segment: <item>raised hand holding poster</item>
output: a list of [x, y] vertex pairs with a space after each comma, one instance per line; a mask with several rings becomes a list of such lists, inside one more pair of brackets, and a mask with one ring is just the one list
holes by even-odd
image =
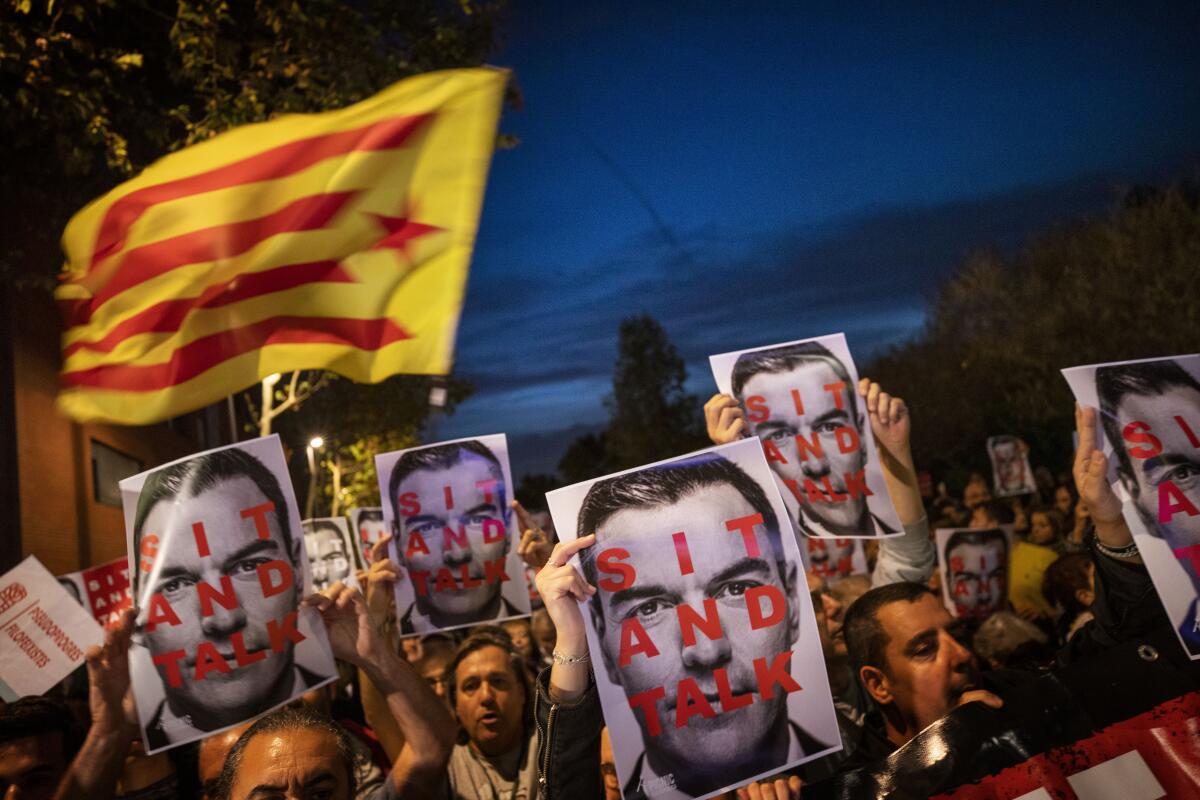
[[1081, 436], [1081, 445], [1093, 439], [1108, 457], [1109, 477], [1118, 495], [1125, 501], [1124, 514], [1162, 602], [1175, 627], [1182, 646], [1192, 659], [1200, 659], [1200, 614], [1197, 607], [1197, 595], [1200, 590], [1200, 354], [1165, 358], [1109, 363], [1064, 369], [1063, 374], [1081, 407], [1097, 408], [1097, 429]]
[[748, 439], [547, 493], [547, 498], [560, 538], [566, 542], [594, 532], [597, 542], [575, 558], [582, 575], [598, 590], [584, 613], [593, 668], [625, 795], [706, 798], [840, 748], [840, 739], [816, 624], [796, 539], [783, 521], [786, 511], [757, 440]]
[[843, 334], [838, 334], [710, 356], [710, 364], [720, 391], [735, 398], [744, 411], [750, 435], [757, 437], [785, 500], [792, 525], [806, 536], [840, 538], [868, 538], [904, 534], [885, 486], [871, 429], [857, 391], [858, 375]]
[[147, 753], [199, 739], [258, 716], [336, 678], [336, 669], [323, 624], [315, 609], [299, 607], [300, 600], [311, 591], [311, 578], [299, 516], [278, 436], [270, 436], [200, 453], [121, 481], [137, 619], [131, 661], [131, 675]]

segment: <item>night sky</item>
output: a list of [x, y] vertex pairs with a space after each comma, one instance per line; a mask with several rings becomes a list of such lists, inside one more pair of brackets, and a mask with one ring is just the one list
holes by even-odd
[[974, 248], [991, 244], [1010, 249], [1053, 224], [1111, 208], [1125, 186], [1196, 174], [1200, 154], [1200, 4], [1119, 3], [890, 4], [888, 9], [848, 3], [832, 9], [744, 3], [541, 4], [515, 1], [507, 44], [495, 63], [513, 68], [524, 98], [524, 110], [505, 112], [500, 128], [521, 138], [520, 146], [494, 157], [459, 335], [456, 373], [474, 381], [477, 393], [432, 431], [439, 439], [505, 431], [510, 436], [514, 474], [551, 471], [572, 437], [603, 424], [620, 319], [639, 312], [656, 316], [688, 362], [690, 389], [706, 399], [715, 389], [705, 358], [712, 353], [844, 330], [858, 361], [919, 331], [930, 291]]

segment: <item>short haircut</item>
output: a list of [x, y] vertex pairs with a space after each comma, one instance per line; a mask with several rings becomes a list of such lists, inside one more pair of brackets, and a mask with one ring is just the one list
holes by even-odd
[[997, 542], [1003, 545], [1006, 555], [1009, 545], [1007, 537], [1003, 530], [995, 528], [989, 529], [976, 529], [960, 530], [951, 535], [947, 541], [944, 550], [946, 561], [946, 569], [950, 567], [949, 560], [951, 551], [963, 545], [970, 545], [983, 546]]
[[532, 719], [534, 688], [531, 684], [523, 657], [516, 650], [507, 632], [496, 624], [476, 627], [458, 646], [445, 672], [451, 707], [456, 707], [457, 687], [456, 671], [462, 661], [472, 654], [488, 647], [498, 648], [506, 655], [508, 667], [525, 692], [525, 710], [526, 723]]
[[[781, 575], [787, 577], [783, 567], [784, 551], [777, 517], [762, 487], [736, 464], [716, 453], [704, 453], [692, 457], [598, 481], [590, 487], [582, 503], [577, 522], [577, 536], [584, 536], [595, 532], [606, 520], [625, 509], [668, 506], [676, 503], [685, 497], [715, 485], [730, 484], [762, 517], [765, 530], [775, 552]], [[591, 548], [581, 559], [584, 575], [590, 584], [596, 584], [595, 548]]]
[[237, 774], [242, 765], [244, 753], [250, 742], [256, 735], [295, 731], [314, 731], [328, 734], [334, 738], [338, 760], [345, 771], [350, 797], [354, 797], [357, 790], [353, 746], [346, 731], [329, 718], [303, 706], [282, 708], [266, 715], [258, 720], [240, 736], [229, 752], [220, 776], [217, 797], [223, 800], [229, 800]]
[[431, 471], [446, 470], [461, 462], [466, 454], [471, 454], [482, 458], [489, 463], [489, 467], [498, 482], [501, 509], [507, 514], [506, 491], [503, 472], [499, 460], [487, 446], [476, 440], [468, 440], [460, 442], [439, 445], [406, 452], [394, 464], [389, 477], [387, 501], [392, 509], [392, 518], [399, 525], [400, 515], [397, 510], [398, 489], [403, 480], [413, 473], [426, 470]]
[[64, 764], [69, 763], [81, 743], [82, 736], [78, 723], [65, 702], [54, 698], [34, 695], [21, 698], [11, 703], [5, 704], [0, 712], [0, 743], [6, 743], [29, 737], [34, 737], [61, 732]]
[[1095, 380], [1103, 429], [1117, 456], [1120, 470], [1127, 475], [1132, 475], [1131, 461], [1123, 442], [1121, 427], [1118, 418], [1118, 410], [1125, 397], [1130, 394], [1144, 396], [1164, 394], [1167, 390], [1178, 387], [1187, 388], [1200, 392], [1200, 383], [1175, 360], [1163, 360], [1143, 363], [1099, 367], [1096, 371]]
[[809, 341], [782, 347], [741, 353], [734, 364], [731, 379], [732, 393], [741, 401], [745, 384], [754, 376], [760, 373], [777, 373], [791, 370], [803, 364], [817, 362], [827, 364], [846, 385], [851, 417], [856, 427], [858, 423], [857, 400], [857, 391], [844, 364], [823, 345], [814, 341]]
[[357, 509], [357, 517], [360, 522], [367, 521], [382, 521], [384, 517], [382, 508], [361, 508]]
[[155, 471], [148, 475], [139, 494], [134, 523], [132, 551], [135, 555], [135, 567], [133, 571], [135, 604], [138, 598], [141, 571], [136, 554], [141, 553], [141, 542], [147, 517], [159, 502], [176, 498], [186, 490], [189, 497], [194, 497], [224, 481], [247, 477], [274, 506], [274, 513], [282, 534], [288, 559], [293, 560], [293, 543], [289, 509], [277, 478], [258, 458], [237, 447], [231, 447], [189, 459]]
[[863, 666], [875, 667], [890, 675], [887, 665], [885, 652], [890, 639], [877, 617], [881, 609], [896, 602], [912, 603], [926, 596], [936, 596], [926, 585], [913, 582], [898, 582], [874, 588], [864, 594], [850, 606], [845, 615], [843, 629], [848, 655], [856, 677]]
[[326, 532], [333, 533], [339, 541], [342, 541], [343, 531], [339, 528], [335, 522], [327, 519], [306, 520], [302, 525], [305, 534], [314, 534], [320, 532]]
[[1044, 573], [1041, 590], [1043, 595], [1050, 604], [1061, 609], [1065, 614], [1073, 617], [1085, 609], [1076, 596], [1077, 591], [1089, 589], [1089, 566], [1092, 562], [1090, 553], [1072, 553], [1061, 556], [1048, 567]]

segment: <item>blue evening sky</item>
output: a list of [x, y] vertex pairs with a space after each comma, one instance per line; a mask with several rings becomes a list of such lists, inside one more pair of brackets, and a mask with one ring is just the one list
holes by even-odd
[[456, 372], [476, 382], [476, 394], [436, 426], [438, 439], [505, 431], [511, 439], [514, 475], [552, 470], [571, 437], [604, 423], [619, 321], [646, 312], [660, 320], [689, 365], [689, 388], [705, 399], [715, 388], [705, 358], [712, 353], [845, 330], [858, 362], [920, 330], [929, 292], [972, 248], [992, 244], [1011, 248], [1057, 222], [1110, 209], [1124, 186], [1195, 174], [1200, 154], [1200, 5], [1147, 3], [831, 4], [825, 8], [798, 3], [532, 3], [515, 0], [507, 46], [495, 62], [513, 69], [525, 99], [522, 111], [506, 111], [500, 126], [522, 142], [494, 157], [459, 335]]

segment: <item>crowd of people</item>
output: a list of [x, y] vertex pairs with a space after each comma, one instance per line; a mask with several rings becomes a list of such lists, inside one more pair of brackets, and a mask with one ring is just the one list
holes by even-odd
[[[582, 604], [595, 594], [594, 578], [568, 562], [595, 543], [594, 535], [558, 542], [549, 521], [512, 502], [522, 534], [517, 550], [536, 575], [537, 602], [533, 617], [423, 635], [407, 635], [392, 586], [405, 575], [387, 556], [387, 538], [376, 543], [369, 568], [358, 575], [359, 590], [338, 581], [302, 602], [320, 613], [339, 667], [337, 680], [280, 709], [192, 744], [145, 755], [131, 693], [128, 648], [143, 633], [130, 610], [106, 632], [105, 645], [87, 654], [86, 681], [68, 680], [51, 693], [6, 704], [0, 715], [0, 796], [7, 798], [205, 798], [209, 800], [424, 797], [499, 800], [646, 797], [639, 782], [620, 783], [594, 680]], [[975, 702], [1000, 709], [1011, 686], [1042, 671], [1084, 659], [1103, 658], [1106, 649], [1169, 625], [1108, 481], [1093, 408], [1077, 410], [1078, 447], [1072, 474], [1058, 481], [1041, 469], [1036, 492], [1011, 499], [992, 499], [988, 480], [974, 475], [959, 496], [922, 497], [909, 445], [912, 419], [904, 401], [864, 378], [856, 393], [877, 445], [885, 483], [904, 534], [866, 541], [867, 574], [807, 576], [841, 736], [840, 751], [735, 790], [740, 798], [796, 798], [890, 754], [960, 705]], [[1009, 524], [1016, 533], [1007, 558], [994, 558], [1005, 588], [997, 597], [990, 576], [972, 575], [973, 595], [986, 613], [953, 615], [941, 593], [943, 582], [966, 580], [938, 569], [933, 531], [942, 527], [987, 532]], [[740, 399], [718, 394], [705, 407], [708, 434], [716, 445], [754, 433]], [[987, 537], [968, 538], [986, 563]]]

